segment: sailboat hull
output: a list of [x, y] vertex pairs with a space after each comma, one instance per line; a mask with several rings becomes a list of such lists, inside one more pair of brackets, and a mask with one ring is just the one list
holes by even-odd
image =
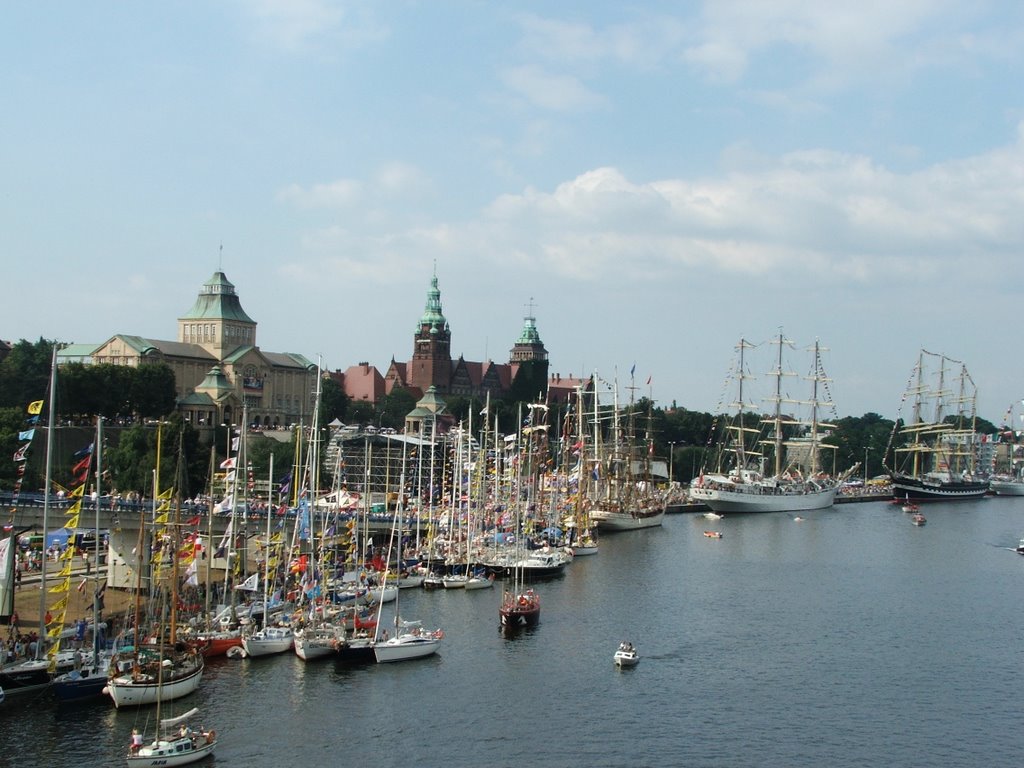
[[110, 680], [106, 689], [117, 708], [157, 704], [158, 699], [165, 702], [177, 699], [192, 693], [197, 689], [201, 681], [204, 669], [201, 656], [197, 656], [198, 662], [192, 670], [161, 683], [137, 679], [130, 674], [118, 676]]
[[598, 509], [592, 510], [590, 514], [591, 519], [597, 526], [599, 530], [612, 531], [620, 531], [633, 530], [661, 526], [663, 522], [665, 511], [663, 507], [655, 511], [633, 514], [626, 512], [613, 511]]
[[990, 489], [987, 481], [958, 481], [954, 480], [946, 481], [931, 481], [897, 474], [893, 479], [893, 498], [902, 500], [907, 498], [918, 501], [942, 501], [979, 499], [985, 497]]
[[255, 657], [271, 655], [285, 652], [293, 648], [294, 636], [290, 629], [279, 627], [271, 627], [259, 631], [242, 639], [242, 645], [248, 656]]
[[375, 658], [378, 663], [396, 662], [429, 656], [437, 653], [439, 642], [438, 638], [409, 635], [401, 635], [392, 639], [376, 643], [373, 647]]
[[834, 487], [799, 493], [769, 493], [767, 487], [763, 488], [753, 486], [748, 490], [728, 490], [720, 488], [694, 487], [689, 490], [692, 501], [704, 504], [715, 512], [744, 513], [778, 512], [787, 511], [807, 511], [833, 507], [836, 491]]

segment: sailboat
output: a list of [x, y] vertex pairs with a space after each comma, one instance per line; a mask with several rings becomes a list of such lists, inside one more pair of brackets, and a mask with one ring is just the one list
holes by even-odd
[[[856, 464], [840, 477], [833, 477], [821, 471], [821, 452], [835, 447], [824, 442], [826, 431], [835, 427], [820, 420], [822, 409], [832, 406], [827, 387], [829, 381], [822, 364], [820, 343], [814, 343], [810, 376], [811, 394], [809, 400], [793, 400], [784, 396], [782, 382], [784, 377], [796, 375], [783, 370], [783, 350], [790, 344], [781, 333], [774, 342], [777, 347], [776, 366], [769, 374], [774, 383], [772, 394], [766, 399], [774, 406], [758, 427], [750, 426], [751, 411], [757, 410], [753, 403], [745, 399], [744, 381], [752, 377], [746, 371], [745, 352], [754, 346], [745, 340], [738, 343], [738, 364], [732, 375], [738, 386], [734, 420], [727, 428], [728, 437], [719, 447], [716, 470], [704, 473], [690, 486], [691, 501], [706, 504], [713, 512], [763, 512], [815, 510], [831, 507], [841, 483], [857, 468]], [[784, 415], [782, 408], [784, 403], [808, 406], [810, 414], [806, 420]], [[765, 475], [766, 453], [770, 453], [773, 463], [772, 473]], [[799, 436], [787, 437], [786, 429], [801, 429]]]
[[133, 731], [133, 741], [126, 759], [129, 768], [137, 766], [179, 766], [197, 762], [212, 754], [218, 743], [216, 731], [201, 726], [197, 729], [191, 728], [187, 723], [198, 715], [198, 708], [193, 708], [179, 716], [160, 719], [161, 702], [157, 701], [157, 730], [151, 743], [145, 745], [144, 738], [137, 731]]
[[[142, 588], [144, 520], [140, 519], [140, 540], [136, 550], [140, 559], [137, 567], [138, 579], [136, 587], [135, 638], [128, 669], [122, 672], [118, 667], [112, 666], [111, 675], [105, 690], [112, 698], [116, 707], [148, 705], [177, 699], [193, 692], [199, 687], [205, 667], [202, 654], [192, 645], [178, 638], [177, 618], [178, 606], [178, 541], [181, 479], [183, 470], [183, 435], [179, 433], [178, 489], [175, 494], [175, 521], [169, 528], [171, 560], [169, 607], [167, 621], [161, 619], [156, 638], [142, 639], [139, 602]], [[154, 499], [160, 495], [155, 492]]]
[[[597, 439], [594, 445], [595, 494], [589, 516], [599, 530], [614, 531], [635, 530], [661, 526], [665, 513], [665, 501], [654, 489], [650, 474], [649, 451], [642, 451], [637, 463], [637, 444], [634, 424], [635, 414], [631, 401], [626, 429], [621, 429], [617, 390], [613, 411], [611, 446], [602, 457]], [[598, 420], [596, 391], [598, 379], [595, 375], [595, 424]], [[639, 474], [635, 469], [639, 463]]]
[[269, 461], [268, 510], [266, 528], [266, 550], [264, 558], [263, 591], [263, 626], [257, 630], [242, 634], [242, 646], [246, 654], [251, 657], [272, 655], [285, 652], [292, 648], [294, 641], [294, 634], [290, 626], [271, 624], [270, 597], [270, 564], [272, 559], [271, 542], [271, 522], [272, 516], [269, 511], [274, 508], [272, 497], [274, 458], [272, 453]]
[[53, 680], [53, 692], [60, 701], [76, 701], [103, 695], [110, 669], [111, 653], [101, 646], [101, 633], [99, 591], [95, 586], [100, 578], [99, 559], [100, 526], [99, 519], [102, 494], [102, 460], [103, 440], [102, 417], [96, 418], [95, 460], [95, 512], [96, 516], [94, 532], [95, 558], [96, 566], [93, 577], [94, 585], [91, 591], [93, 595], [92, 647], [90, 656], [84, 657], [76, 650], [73, 670], [56, 675]]
[[894, 467], [889, 467], [894, 499], [910, 499], [919, 501], [980, 499], [989, 492], [988, 479], [975, 474], [976, 446], [979, 439], [975, 429], [977, 392], [973, 380], [962, 362], [921, 349], [902, 402], [911, 404], [912, 412], [905, 423], [902, 416], [895, 421], [885, 456], [894, 456]]
[[[516, 551], [512, 567], [511, 584], [507, 584], [503, 591], [499, 612], [501, 628], [508, 630], [536, 626], [540, 621], [541, 602], [539, 594], [533, 589], [526, 586], [524, 570], [525, 560], [523, 546], [524, 534], [522, 491], [521, 485], [524, 474], [527, 478], [527, 496], [532, 499], [534, 456], [535, 451], [542, 447], [534, 445], [539, 435], [541, 445], [546, 447], [547, 435], [544, 430], [523, 429], [524, 444], [523, 450], [526, 468], [522, 468], [523, 460], [516, 463], [517, 472], [515, 486], [512, 490], [512, 498], [516, 499], [515, 547]], [[534, 404], [529, 408], [546, 412], [546, 406]], [[531, 413], [530, 422], [532, 428], [535, 414]]]
[[[1000, 457], [997, 461], [998, 472], [990, 478], [989, 486], [992, 493], [999, 496], [1019, 496], [1024, 495], [1024, 457], [1021, 446], [1018, 441], [1021, 432], [1013, 428], [1013, 405], [1005, 414], [998, 438], [997, 448], [1001, 453], [1005, 453], [1005, 461]], [[1018, 415], [1019, 423], [1024, 424], [1024, 412]]]
[[[421, 621], [403, 621], [400, 616], [400, 600], [396, 594], [394, 623], [395, 635], [389, 637], [387, 631], [380, 632], [380, 620], [383, 603], [378, 608], [378, 616], [372, 644], [373, 652], [377, 663], [388, 663], [426, 657], [436, 653], [445, 634], [440, 630], [429, 631], [423, 629]], [[400, 548], [401, 535], [402, 509], [401, 503], [395, 513], [388, 543], [386, 564], [390, 565], [394, 548], [397, 542]], [[382, 584], [386, 586], [390, 568], [385, 568]], [[405, 476], [403, 471], [400, 483], [402, 489], [405, 485]]]

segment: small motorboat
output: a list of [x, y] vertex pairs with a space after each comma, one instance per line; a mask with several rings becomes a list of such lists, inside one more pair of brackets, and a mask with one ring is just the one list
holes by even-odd
[[1017, 548], [1016, 547], [1016, 552], [1019, 554], [1024, 555], [1024, 538], [1022, 538]]
[[721, 531], [706, 530], [703, 535], [708, 538], [720, 539], [724, 536]]
[[919, 512], [919, 507], [917, 503], [913, 501], [907, 496], [902, 504], [902, 511], [906, 513], [915, 513]]
[[639, 661], [639, 656], [634, 646], [628, 642], [621, 642], [613, 657], [614, 663], [617, 667], [632, 667], [637, 665]]
[[722, 519], [723, 515], [716, 513], [713, 511], [709, 511], [705, 513], [704, 512], [703, 517], [710, 520], [717, 520]]
[[917, 526], [922, 526], [926, 524], [926, 519], [924, 515], [918, 512], [912, 516], [912, 523]]

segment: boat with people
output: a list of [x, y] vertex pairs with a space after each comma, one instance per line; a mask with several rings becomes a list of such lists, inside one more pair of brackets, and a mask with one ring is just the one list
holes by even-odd
[[621, 642], [614, 654], [613, 661], [616, 666], [620, 668], [637, 666], [639, 660], [639, 655], [636, 649], [631, 642]]
[[[751, 378], [747, 370], [746, 352], [756, 346], [742, 338], [737, 346], [737, 361], [729, 376], [736, 388], [733, 418], [717, 441], [718, 448], [713, 471], [703, 470], [688, 492], [693, 502], [704, 504], [714, 513], [731, 512], [745, 513], [816, 510], [831, 507], [840, 486], [859, 465], [855, 465], [837, 478], [822, 471], [822, 452], [837, 449], [824, 441], [834, 425], [820, 420], [825, 408], [834, 414], [836, 408], [829, 397], [820, 344], [816, 341], [812, 349], [809, 399], [797, 401], [783, 395], [782, 379], [792, 374], [784, 369], [784, 350], [793, 345], [780, 333], [774, 343], [777, 348], [775, 365], [768, 375], [775, 384], [766, 400], [773, 404], [771, 415], [760, 419], [758, 424], [751, 424], [751, 414], [758, 408], [744, 382]], [[806, 406], [807, 417], [799, 417], [782, 412], [784, 403]], [[770, 461], [772, 468], [770, 475], [764, 470]]]
[[921, 526], [925, 525], [927, 521], [924, 515], [919, 512], [912, 516], [911, 521], [913, 525], [917, 526]]
[[[886, 465], [891, 478], [893, 498], [912, 500], [916, 502], [982, 499], [989, 491], [989, 479], [976, 471], [976, 459], [981, 438], [976, 431], [977, 389], [964, 363], [944, 355], [921, 349], [902, 401], [900, 414], [894, 422], [885, 456], [894, 456], [893, 466]], [[904, 417], [901, 410], [907, 403], [912, 412]]]
[[144, 735], [133, 729], [131, 745], [126, 760], [129, 768], [135, 768], [139, 766], [178, 766], [190, 764], [200, 761], [213, 753], [218, 743], [216, 731], [201, 726], [194, 728], [189, 725], [187, 721], [194, 719], [199, 710], [195, 707], [179, 716], [165, 719], [158, 719], [158, 727], [153, 739], [149, 744], [145, 743]]
[[706, 530], [702, 533], [706, 538], [719, 539], [723, 538], [723, 534], [721, 531], [711, 530]]

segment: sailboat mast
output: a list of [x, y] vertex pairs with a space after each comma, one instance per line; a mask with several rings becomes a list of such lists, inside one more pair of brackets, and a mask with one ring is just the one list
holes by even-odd
[[96, 420], [95, 468], [95, 488], [96, 494], [93, 556], [94, 580], [92, 593], [93, 597], [93, 662], [97, 664], [99, 657], [99, 630], [100, 616], [98, 586], [100, 570], [99, 566], [100, 562], [100, 509], [102, 501], [102, 469], [103, 447], [102, 417], [97, 415]]
[[268, 479], [266, 539], [264, 549], [263, 627], [267, 627], [269, 622], [269, 597], [271, 546], [271, 520], [274, 508], [273, 499], [273, 482], [274, 454], [270, 453]]
[[[48, 638], [45, 620], [46, 610], [46, 599], [48, 592], [46, 585], [47, 558], [46, 553], [46, 538], [48, 534], [48, 520], [50, 500], [50, 492], [52, 480], [52, 457], [54, 441], [55, 420], [56, 370], [57, 347], [55, 343], [52, 351], [50, 380], [49, 385], [47, 439], [45, 468], [44, 501], [42, 522], [43, 536], [43, 555], [40, 561], [39, 638]], [[41, 659], [45, 653], [45, 643], [39, 642], [37, 646], [36, 658]]]
[[777, 365], [774, 374], [776, 384], [775, 389], [775, 405], [773, 422], [774, 442], [774, 476], [778, 477], [782, 471], [782, 449], [783, 443], [781, 407], [782, 397], [781, 387], [782, 375], [782, 362], [784, 338], [781, 331], [778, 338], [778, 348]]

